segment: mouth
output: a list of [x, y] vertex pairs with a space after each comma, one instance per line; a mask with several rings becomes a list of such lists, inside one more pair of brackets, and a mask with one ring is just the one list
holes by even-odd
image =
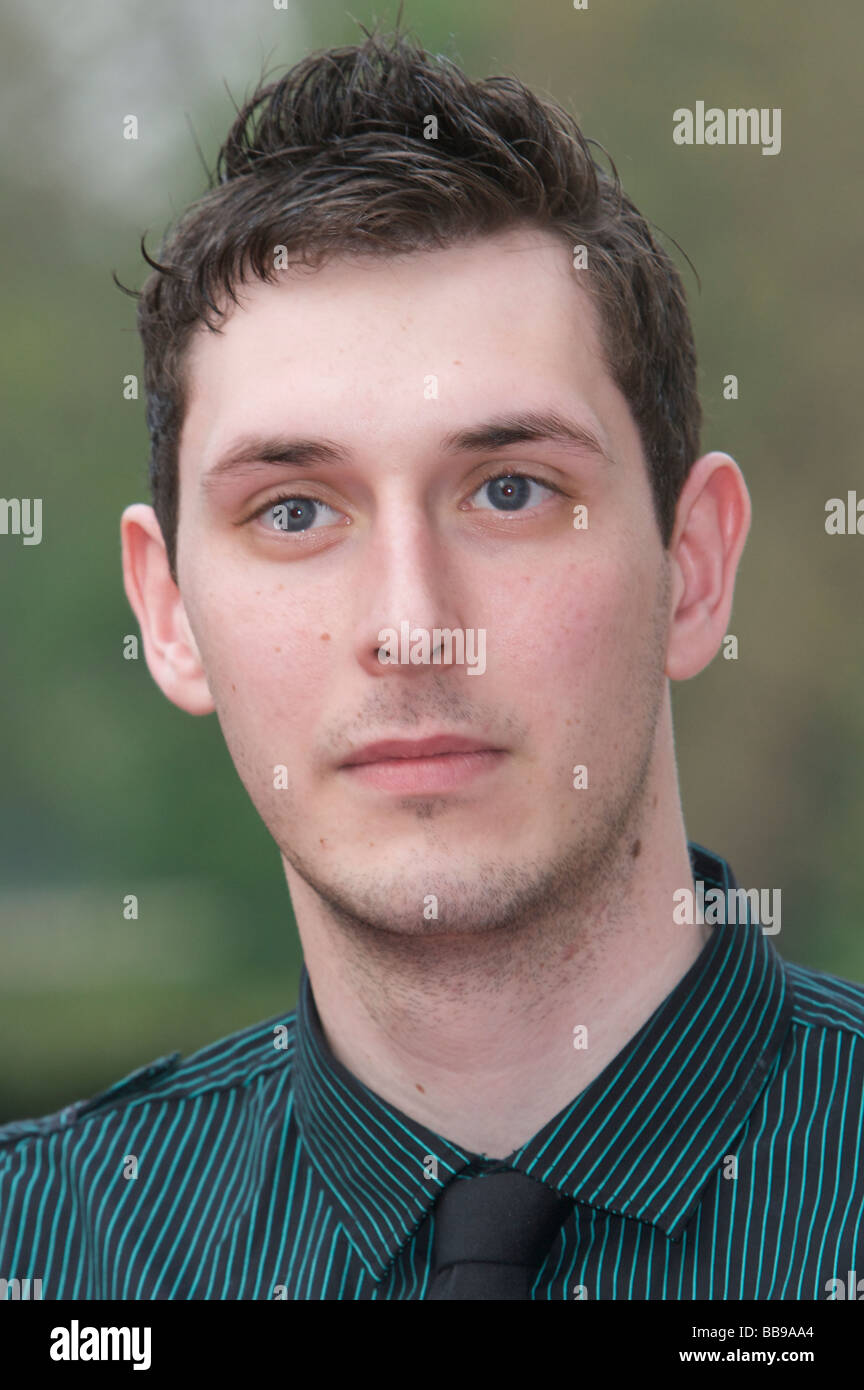
[[481, 740], [443, 734], [419, 740], [384, 740], [370, 744], [352, 754], [339, 769], [352, 780], [381, 790], [420, 794], [447, 791], [463, 786], [480, 776], [497, 769], [506, 756], [506, 751]]

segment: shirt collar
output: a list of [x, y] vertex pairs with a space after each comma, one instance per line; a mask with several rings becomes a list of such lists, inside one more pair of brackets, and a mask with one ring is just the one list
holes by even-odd
[[[769, 939], [749, 920], [718, 925], [696, 961], [659, 1007], [595, 1080], [505, 1162], [582, 1203], [655, 1225], [673, 1240], [681, 1236], [707, 1181], [722, 1162], [747, 1117], [784, 1040], [791, 1019], [792, 1001], [783, 963]], [[353, 1245], [375, 1279], [379, 1279], [455, 1173], [472, 1164], [488, 1162], [427, 1129], [376, 1095], [335, 1058], [325, 1040], [305, 964], [301, 972], [297, 1019], [295, 1110], [303, 1140]], [[738, 887], [727, 861], [690, 841], [689, 850], [694, 880], [725, 890]]]

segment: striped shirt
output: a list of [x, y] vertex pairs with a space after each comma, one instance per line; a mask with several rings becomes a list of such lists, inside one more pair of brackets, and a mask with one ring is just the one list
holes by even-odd
[[[436, 1199], [448, 1182], [473, 1180], [497, 1165], [422, 1127], [360, 1083], [328, 1050], [304, 966], [296, 1011], [246, 1029], [181, 1060], [179, 1053], [160, 1059], [95, 1097], [50, 1116], [0, 1127], [0, 1279], [41, 1279], [44, 1299], [305, 1300], [424, 1299], [429, 1286]], [[572, 1206], [533, 1284], [532, 1300], [828, 1299], [836, 1285], [864, 1276], [864, 986], [783, 961], [767, 932], [748, 917], [746, 923], [717, 925], [695, 963], [650, 1018], [594, 1081], [505, 1162], [570, 1198]], [[726, 861], [691, 842], [693, 879], [725, 891], [738, 887]]]

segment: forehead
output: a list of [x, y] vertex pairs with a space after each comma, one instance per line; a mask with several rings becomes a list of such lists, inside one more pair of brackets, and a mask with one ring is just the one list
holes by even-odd
[[451, 428], [466, 426], [479, 413], [558, 405], [579, 409], [581, 419], [602, 437], [611, 454], [639, 448], [638, 436], [625, 401], [612, 380], [601, 352], [596, 309], [562, 239], [542, 230], [516, 229], [443, 249], [390, 257], [339, 257], [313, 271], [303, 268], [278, 272], [276, 283], [246, 282], [217, 335], [204, 329], [195, 333], [187, 355], [187, 402], [180, 452], [182, 474], [200, 472], [240, 434], [269, 427], [342, 437], [359, 450], [414, 447]]

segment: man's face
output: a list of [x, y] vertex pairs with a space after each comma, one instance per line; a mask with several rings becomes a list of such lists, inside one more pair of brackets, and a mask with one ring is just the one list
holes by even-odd
[[[479, 930], [504, 925], [578, 893], [609, 865], [628, 817], [644, 792], [663, 695], [668, 602], [667, 571], [638, 433], [626, 403], [601, 360], [595, 313], [562, 241], [523, 229], [451, 249], [391, 259], [334, 262], [317, 272], [283, 271], [278, 285], [251, 284], [219, 335], [199, 332], [190, 351], [190, 392], [180, 451], [179, 587], [223, 731], [241, 778], [287, 863], [326, 900], [384, 930], [413, 933]], [[458, 629], [468, 636], [468, 659], [445, 664], [379, 661], [385, 633], [409, 630]], [[414, 740], [458, 734], [497, 752], [351, 767], [346, 760], [378, 740]], [[554, 415], [597, 436], [608, 458], [566, 439], [476, 440], [491, 424]], [[214, 470], [252, 436], [291, 443], [293, 461], [266, 462], [257, 448], [242, 466]], [[587, 768], [588, 786], [573, 787], [576, 765]]]

